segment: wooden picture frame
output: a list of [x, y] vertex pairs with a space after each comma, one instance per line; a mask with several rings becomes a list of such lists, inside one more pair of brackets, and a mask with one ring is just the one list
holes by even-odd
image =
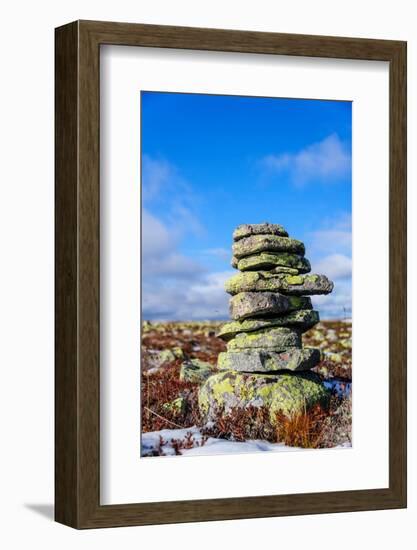
[[[406, 42], [394, 41], [163, 26], [86, 21], [77, 21], [56, 29], [56, 296], [55, 445], [56, 521], [77, 528], [92, 528], [250, 518], [401, 508], [406, 507]], [[389, 228], [389, 477], [389, 488], [318, 493], [116, 505], [100, 505], [99, 429], [100, 425], [99, 279], [99, 66], [100, 46], [106, 44], [215, 51], [382, 61], [389, 62], [390, 109], [389, 130]]]

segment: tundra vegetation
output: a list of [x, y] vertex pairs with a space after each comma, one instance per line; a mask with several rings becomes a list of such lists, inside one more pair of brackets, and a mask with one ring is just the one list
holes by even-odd
[[[310, 262], [304, 257], [305, 247], [301, 241], [291, 238], [281, 225], [266, 222], [259, 224], [242, 224], [233, 231], [232, 265], [239, 271], [225, 282], [225, 291], [230, 294], [230, 321], [219, 326], [215, 323], [191, 323], [143, 324], [143, 355], [142, 419], [143, 431], [149, 430], [153, 436], [142, 436], [142, 454], [180, 454], [196, 447], [217, 445], [216, 452], [230, 452], [231, 444], [219, 449], [218, 440], [243, 441], [246, 449], [259, 444], [262, 450], [283, 450], [287, 447], [316, 448], [350, 444], [351, 330], [349, 323], [333, 322], [321, 323], [309, 296], [330, 294], [335, 284], [324, 275], [310, 273]], [[265, 442], [278, 445], [281, 449], [265, 446]], [[167, 423], [172, 430], [160, 432]], [[155, 437], [158, 433], [161, 439], [155, 444]]]
[[[302, 335], [303, 347], [320, 349], [322, 353], [321, 361], [310, 371], [327, 387], [332, 389], [330, 397], [311, 408], [286, 414], [286, 411], [276, 410], [271, 417], [270, 408], [250, 406], [246, 408], [233, 407], [226, 413], [219, 407], [208, 423], [199, 406], [199, 390], [209, 376], [221, 372], [217, 367], [219, 354], [227, 351], [227, 342], [217, 336], [225, 322], [154, 322], [144, 321], [142, 328], [141, 411], [142, 433], [166, 430], [178, 430], [184, 436], [166, 441], [160, 435], [160, 445], [149, 454], [158, 455], [164, 454], [167, 445], [178, 455], [193, 447], [205, 445], [209, 438], [218, 438], [234, 441], [262, 440], [300, 448], [325, 448], [347, 445], [351, 442], [351, 389], [352, 376], [351, 321], [321, 321]], [[193, 427], [198, 427], [202, 437], [195, 438]]]

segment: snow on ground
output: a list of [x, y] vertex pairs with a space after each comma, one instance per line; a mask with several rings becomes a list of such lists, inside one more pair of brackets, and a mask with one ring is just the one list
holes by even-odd
[[[176, 455], [172, 440], [182, 441], [191, 433], [192, 437], [193, 447], [188, 449], [181, 449], [180, 451], [182, 456], [220, 455], [242, 453], [251, 453], [263, 451], [276, 452], [281, 452], [307, 450], [296, 447], [291, 447], [287, 446], [282, 443], [272, 443], [261, 440], [249, 440], [241, 442], [209, 437], [202, 446], [203, 437], [198, 427], [194, 426], [190, 428], [180, 429], [166, 429], [158, 431], [142, 433], [141, 445], [142, 449], [141, 456], [153, 456], [161, 454], [168, 456], [172, 456]], [[345, 443], [337, 448], [342, 448], [351, 447], [350, 443]], [[161, 447], [161, 437], [163, 441]]]
[[262, 451], [266, 451], [281, 452], [286, 451], [303, 450], [294, 447], [290, 447], [279, 443], [273, 444], [266, 441], [258, 440], [250, 440], [242, 442], [230, 441], [223, 439], [213, 438], [209, 438], [206, 442], [204, 446], [196, 447], [182, 451], [181, 451], [183, 455], [191, 456], [202, 455], [220, 455], [225, 454], [252, 453]]

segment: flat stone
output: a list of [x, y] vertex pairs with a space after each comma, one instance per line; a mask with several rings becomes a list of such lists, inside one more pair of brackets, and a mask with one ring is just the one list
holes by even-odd
[[250, 406], [259, 407], [267, 407], [272, 422], [276, 422], [276, 416], [279, 412], [289, 417], [298, 413], [302, 413], [318, 404], [325, 406], [329, 403], [330, 392], [320, 383], [320, 379], [313, 373], [251, 374], [240, 373], [235, 371], [224, 371], [212, 376], [200, 387], [198, 400], [200, 410], [206, 420], [215, 420], [221, 414], [227, 414], [235, 408], [245, 409]]
[[286, 274], [296, 275], [300, 273], [300, 271], [296, 269], [280, 266], [274, 268], [269, 270], [270, 273], [279, 274], [281, 273]]
[[185, 381], [196, 383], [200, 383], [203, 382], [216, 371], [216, 367], [210, 363], [197, 359], [191, 359], [182, 363], [180, 371], [180, 380]]
[[228, 341], [239, 333], [244, 332], [250, 332], [269, 327], [280, 326], [293, 326], [304, 332], [312, 327], [320, 321], [318, 311], [312, 310], [298, 310], [281, 316], [268, 319], [247, 319], [240, 321], [234, 321], [224, 324], [216, 335], [226, 341]]
[[278, 253], [262, 252], [262, 253], [245, 257], [237, 261], [236, 267], [241, 271], [251, 271], [277, 269], [290, 269], [292, 274], [307, 273], [311, 271], [311, 266], [309, 261], [300, 255], [287, 253]]
[[243, 292], [259, 292], [267, 291], [299, 296], [304, 295], [318, 295], [330, 293], [333, 289], [333, 282], [328, 279], [325, 275], [312, 274], [308, 275], [296, 275], [274, 274], [260, 271], [256, 272], [249, 271], [236, 274], [226, 281], [225, 286], [226, 292], [233, 295]]
[[251, 236], [242, 238], [234, 243], [232, 248], [234, 256], [239, 259], [244, 257], [249, 256], [263, 252], [285, 252], [297, 254], [303, 256], [305, 252], [304, 244], [300, 241], [292, 238], [273, 235], [253, 235]]
[[[273, 268], [270, 268], [262, 267], [262, 269], [267, 269], [271, 273], [283, 273], [296, 275], [300, 273], [301, 271], [295, 268], [288, 267], [282, 266], [277, 266]], [[231, 262], [231, 266], [236, 269], [238, 269], [239, 263], [239, 260], [234, 256], [233, 255]], [[242, 271], [251, 270], [249, 269], [239, 269]], [[240, 261], [242, 261], [246, 259], [247, 258], [242, 258]], [[267, 253], [261, 253], [264, 254], [269, 254]], [[245, 264], [241, 264], [242, 266]], [[246, 257], [249, 258], [251, 257]]]
[[301, 331], [294, 328], [282, 327], [269, 327], [256, 331], [240, 333], [228, 342], [227, 351], [253, 349], [260, 349], [276, 351], [283, 351], [289, 348], [301, 348], [302, 343], [301, 338]]
[[274, 292], [242, 292], [232, 297], [229, 302], [230, 316], [235, 320], [241, 320], [250, 317], [264, 317], [267, 315], [273, 315], [282, 314], [301, 309], [313, 309], [310, 298], [299, 296], [287, 296]]
[[294, 348], [280, 352], [276, 352], [264, 350], [251, 350], [228, 352], [221, 352], [218, 357], [218, 369], [246, 372], [274, 372], [283, 370], [298, 371], [304, 371], [309, 370], [317, 366], [321, 359], [321, 353], [319, 349], [313, 348], [304, 348], [302, 349]]
[[233, 237], [234, 241], [240, 240], [242, 238], [249, 236], [263, 234], [268, 234], [288, 237], [288, 233], [283, 226], [276, 224], [271, 224], [267, 222], [259, 224], [243, 224], [238, 226], [233, 233]]

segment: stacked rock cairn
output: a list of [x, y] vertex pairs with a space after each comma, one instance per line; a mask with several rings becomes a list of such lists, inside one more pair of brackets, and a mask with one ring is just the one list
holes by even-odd
[[283, 227], [277, 224], [263, 223], [239, 225], [233, 233], [233, 251], [232, 266], [240, 271], [225, 283], [225, 290], [232, 296], [230, 300], [230, 314], [233, 320], [223, 325], [218, 335], [227, 342], [227, 351], [218, 354], [218, 372], [209, 377], [200, 389], [199, 398], [200, 408], [208, 420], [223, 412], [227, 413], [233, 408], [243, 408], [264, 406], [268, 408], [272, 419], [276, 418], [276, 412], [287, 415], [305, 411], [316, 404], [326, 402], [330, 394], [315, 373], [310, 371], [321, 361], [320, 349], [302, 347], [302, 334], [319, 322], [319, 313], [313, 309], [309, 295], [329, 294], [333, 289], [333, 283], [324, 275], [310, 274], [311, 268], [309, 261], [305, 257], [305, 247], [301, 241], [291, 238]]

